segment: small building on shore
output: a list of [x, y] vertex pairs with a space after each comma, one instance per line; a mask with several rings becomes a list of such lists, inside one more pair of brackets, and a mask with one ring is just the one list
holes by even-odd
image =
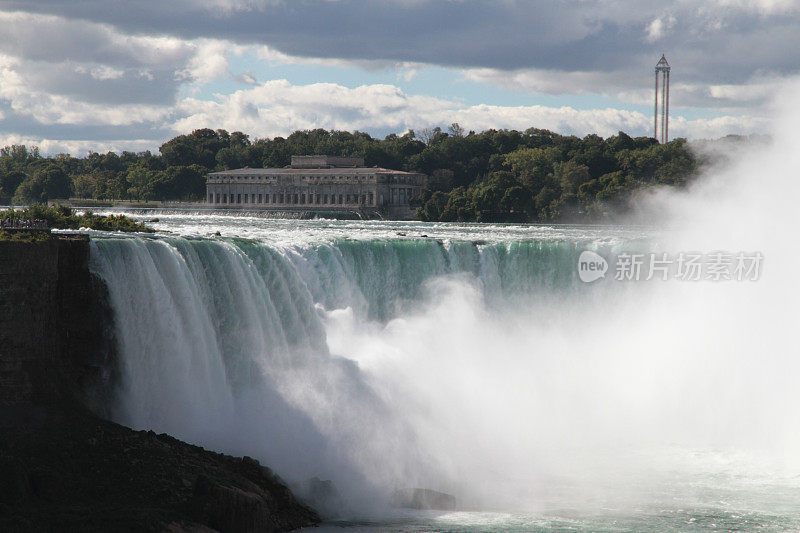
[[209, 206], [222, 209], [270, 210], [283, 211], [356, 212], [360, 214], [377, 213], [388, 218], [397, 219], [413, 219], [413, 210], [409, 202], [420, 194], [426, 183], [426, 175], [376, 167], [365, 167], [363, 158], [315, 155], [311, 156], [292, 156], [291, 165], [283, 168], [244, 168], [208, 173], [206, 201]]

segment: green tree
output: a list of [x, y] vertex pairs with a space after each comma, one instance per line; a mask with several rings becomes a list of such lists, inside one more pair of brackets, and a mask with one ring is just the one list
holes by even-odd
[[447, 194], [441, 191], [435, 191], [430, 197], [417, 211], [417, 217], [424, 221], [438, 221], [444, 211], [449, 199]]
[[558, 162], [554, 163], [554, 179], [560, 186], [563, 192], [568, 193], [575, 193], [581, 185], [589, 180], [589, 168], [585, 165], [577, 163], [573, 160], [563, 162]]
[[91, 176], [87, 174], [80, 174], [82, 175], [73, 176], [72, 180], [74, 192], [74, 195], [78, 198], [95, 198], [95, 183]]
[[13, 203], [18, 205], [25, 204], [37, 203], [41, 201], [42, 189], [41, 184], [34, 181], [32, 177], [27, 177], [17, 188], [13, 197]]
[[513, 173], [521, 183], [530, 188], [536, 190], [541, 188], [544, 184], [547, 177], [553, 173], [553, 166], [557, 160], [558, 152], [554, 147], [547, 148], [523, 148], [506, 155], [505, 161], [511, 168]]
[[111, 198], [121, 200], [129, 199], [131, 196], [129, 190], [132, 187], [127, 178], [127, 172], [125, 173], [120, 172], [114, 175], [109, 184], [108, 191]]
[[527, 210], [532, 200], [530, 191], [522, 186], [517, 185], [506, 189], [500, 202], [500, 209], [516, 216], [512, 218], [527, 219]]
[[13, 199], [14, 203], [37, 203], [55, 199], [65, 199], [70, 197], [70, 192], [71, 182], [65, 171], [60, 167], [53, 163], [48, 163], [34, 170], [32, 174], [24, 179], [16, 189]]
[[11, 170], [7, 171], [0, 171], [0, 198], [9, 199], [13, 197], [20, 184], [25, 180], [26, 176], [24, 172], [17, 170]]
[[129, 197], [134, 197], [137, 201], [154, 199], [154, 186], [157, 176], [155, 172], [149, 169], [141, 163], [139, 163], [127, 169], [126, 180], [129, 185], [127, 193]]

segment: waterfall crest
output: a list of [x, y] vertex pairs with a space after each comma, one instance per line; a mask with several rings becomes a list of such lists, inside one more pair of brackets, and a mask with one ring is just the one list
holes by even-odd
[[[120, 382], [113, 416], [125, 425], [162, 431], [221, 452], [254, 456], [272, 467], [299, 491], [309, 478], [331, 479], [350, 505], [372, 509], [398, 488], [423, 487], [455, 494], [474, 505], [525, 506], [556, 494], [552, 487], [569, 479], [569, 494], [581, 497], [578, 487], [617, 477], [613, 487], [636, 487], [636, 475], [652, 480], [673, 468], [671, 452], [650, 453], [651, 447], [673, 442], [688, 450], [728, 446], [763, 447], [758, 435], [771, 434], [770, 446], [786, 450], [799, 432], [781, 416], [779, 406], [793, 399], [786, 369], [795, 367], [781, 346], [785, 329], [774, 319], [759, 322], [771, 334], [754, 340], [741, 335], [761, 314], [741, 309], [770, 309], [777, 286], [769, 282], [729, 284], [664, 282], [579, 281], [576, 265], [579, 254], [594, 244], [570, 240], [481, 242], [398, 239], [343, 240], [280, 246], [247, 239], [100, 237], [92, 239], [91, 269], [107, 283], [120, 356]], [[593, 248], [607, 254], [632, 246], [632, 242]], [[623, 474], [634, 480], [620, 484]]]
[[[364, 328], [379, 328], [420, 306], [428, 282], [448, 276], [462, 277], [484, 301], [500, 300], [546, 289], [554, 284], [575, 285], [572, 266], [577, 245], [569, 243], [517, 243], [484, 245], [467, 242], [444, 243], [433, 240], [351, 241], [281, 249], [245, 239], [218, 240], [171, 238], [97, 238], [92, 241], [91, 268], [108, 284], [121, 356], [121, 384], [114, 412], [118, 421], [136, 428], [150, 428], [231, 453], [258, 455], [295, 483], [314, 476], [327, 476], [362, 488], [351, 492], [364, 494], [390, 490], [401, 481], [423, 483], [439, 475], [435, 462], [422, 447], [415, 431], [384, 391], [376, 391], [359, 365], [344, 354], [331, 355], [326, 338], [326, 325], [339, 313], [348, 313]], [[404, 450], [387, 461], [386, 454], [399, 446]]]

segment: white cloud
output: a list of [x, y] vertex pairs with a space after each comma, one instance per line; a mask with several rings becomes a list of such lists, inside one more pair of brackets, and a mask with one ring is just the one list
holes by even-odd
[[777, 14], [781, 14], [800, 10], [800, 4], [795, 0], [716, 0], [715, 3], [724, 8], [731, 8], [759, 13], [764, 15]]
[[[705, 119], [688, 120], [679, 116], [670, 117], [669, 129], [670, 138], [681, 137], [686, 137], [694, 139], [708, 139], [719, 138], [731, 134], [740, 134], [745, 135], [755, 133], [763, 133], [771, 130], [771, 119], [759, 116], [724, 116]], [[650, 121], [653, 117], [648, 117]]]
[[236, 80], [248, 85], [258, 85], [258, 80], [255, 74], [251, 71], [245, 71], [234, 77]]
[[622, 88], [626, 86], [624, 79], [626, 75], [620, 72], [576, 71], [567, 71], [536, 69], [522, 69], [509, 71], [505, 70], [486, 68], [466, 69], [461, 72], [463, 79], [476, 82], [496, 85], [515, 92], [534, 92], [548, 94], [603, 94], [609, 96], [617, 96]]
[[137, 152], [149, 150], [153, 151], [163, 142], [156, 139], [133, 139], [96, 141], [98, 140], [66, 140], [50, 139], [41, 137], [12, 134], [0, 134], [0, 146], [20, 145], [37, 146], [43, 155], [52, 155], [62, 153], [67, 153], [78, 157], [83, 156], [91, 152], [105, 153], [111, 151], [119, 153], [123, 151], [132, 151]]
[[419, 69], [411, 68], [410, 69], [402, 70], [398, 72], [398, 79], [403, 81], [408, 82], [412, 81], [419, 73]]
[[45, 88], [32, 83], [22, 75], [21, 60], [7, 56], [0, 55], [0, 78], [3, 82], [0, 86], [0, 100], [5, 100], [13, 111], [21, 115], [28, 116], [41, 124], [100, 125], [122, 126], [137, 123], [162, 120], [170, 113], [170, 109], [165, 106], [130, 104], [102, 104], [77, 101], [66, 96], [48, 93]]
[[[535, 127], [582, 136], [593, 132], [607, 137], [621, 130], [637, 135], [649, 135], [652, 124], [652, 115], [614, 108], [581, 110], [570, 107], [469, 105], [452, 101], [424, 96], [409, 95], [392, 85], [367, 85], [351, 89], [340, 85], [326, 83], [295, 86], [284, 80], [275, 80], [251, 89], [240, 90], [228, 95], [216, 95], [214, 101], [187, 98], [179, 106], [182, 118], [172, 124], [177, 133], [205, 127], [240, 130], [259, 137], [270, 137], [287, 134], [298, 129], [324, 128], [328, 129], [401, 132], [409, 129], [447, 125], [458, 121], [465, 129], [478, 131], [493, 128], [525, 129]], [[725, 117], [689, 120], [674, 116], [670, 125], [673, 134], [693, 137], [711, 137], [734, 133], [749, 133], [762, 130], [766, 122], [758, 117]]]
[[172, 125], [176, 131], [186, 131], [211, 125], [233, 130], [241, 130], [259, 136], [284, 135], [296, 129], [329, 128], [349, 130], [373, 126], [403, 130], [414, 126], [416, 122], [422, 122], [423, 116], [439, 109], [442, 101], [431, 97], [406, 95], [399, 88], [389, 85], [374, 85], [357, 87], [352, 89], [335, 84], [323, 83], [295, 86], [284, 80], [275, 80], [251, 89], [237, 91], [229, 95], [217, 95], [214, 101], [187, 98], [178, 108], [184, 117]]
[[[245, 47], [218, 40], [202, 39], [192, 42], [170, 37], [125, 35], [109, 25], [71, 20], [58, 16], [0, 12], [0, 104], [17, 117], [15, 125], [24, 129], [10, 133], [25, 137], [24, 127], [36, 129], [49, 126], [83, 127], [95, 126], [104, 128], [138, 126], [162, 132], [167, 119], [174, 114], [179, 90], [183, 85], [207, 83], [221, 77], [232, 77], [227, 57], [243, 53]], [[71, 141], [69, 146], [79, 146]]]
[[646, 30], [647, 37], [647, 41], [651, 43], [662, 39], [666, 36], [668, 31], [674, 26], [676, 21], [675, 17], [671, 15], [660, 17], [651, 21]]
[[[92, 77], [98, 80], [104, 80], [117, 79], [121, 78], [125, 74], [124, 70], [114, 68], [109, 66], [104, 65], [97, 67], [88, 70]], [[76, 70], [80, 71], [86, 67], [78, 67]]]
[[[463, 79], [497, 86], [513, 91], [557, 95], [578, 95], [595, 94], [637, 105], [651, 105], [653, 101], [652, 69], [632, 77], [628, 72], [578, 71], [554, 71], [531, 69], [508, 71], [493, 69], [467, 69], [461, 72]], [[765, 112], [765, 108], [776, 93], [796, 80], [796, 76], [765, 75], [758, 73], [745, 82], [738, 84], [704, 84], [681, 81], [681, 71], [672, 74], [670, 87], [671, 105], [674, 110], [705, 107], [714, 108], [721, 112], [741, 114], [746, 112], [751, 115]], [[642, 87], [642, 78], [647, 78], [648, 86]]]
[[297, 65], [331, 67], [355, 67], [370, 72], [389, 70], [399, 72], [404, 79], [410, 80], [423, 68], [429, 64], [419, 62], [366, 59], [350, 59], [313, 56], [299, 56], [286, 54], [270, 46], [257, 46], [255, 53], [256, 57], [270, 66], [283, 65]]
[[242, 12], [262, 11], [269, 7], [279, 6], [285, 4], [285, 0], [199, 0], [197, 3], [213, 12], [228, 14]]
[[192, 53], [190, 45], [182, 39], [163, 36], [141, 36], [124, 33], [107, 24], [94, 23], [57, 16], [0, 11], [0, 52], [35, 61], [69, 61], [77, 63], [100, 64], [121, 68], [140, 66], [168, 68], [186, 61]]
[[[101, 141], [63, 141], [83, 150], [82, 142], [102, 146], [130, 137], [140, 147], [143, 137], [185, 132], [200, 126], [223, 127], [263, 136], [286, 134], [296, 129], [321, 127], [386, 132], [461, 122], [466, 129], [543, 127], [566, 133], [610, 135], [619, 129], [649, 135], [651, 115], [619, 108], [652, 105], [652, 69], [663, 48], [673, 65], [672, 100], [674, 115], [689, 108], [711, 110], [722, 117], [687, 121], [673, 116], [674, 134], [703, 137], [761, 130], [769, 101], [798, 67], [792, 45], [800, 43], [792, 14], [800, 4], [797, 0], [681, 0], [632, 4], [603, 0], [583, 0], [555, 5], [501, 0], [489, 10], [478, 0], [439, 3], [428, 0], [398, 0], [371, 4], [330, 1], [311, 9], [309, 4], [278, 0], [178, 0], [174, 3], [147, 2], [148, 25], [98, 3], [76, 3], [69, 9], [57, 1], [29, 3], [0, 0], [0, 6], [13, 4], [14, 11], [0, 12], [0, 124], [13, 135], [35, 138], [49, 127], [55, 136], [76, 137], [94, 127], [87, 136]], [[396, 86], [375, 84], [349, 88], [333, 83], [294, 85], [283, 79], [264, 83], [266, 67], [292, 65], [305, 74], [317, 67], [358, 69], [368, 73], [389, 73], [399, 86], [414, 80], [415, 88], [426, 83], [417, 73], [429, 67], [447, 68], [453, 77], [512, 90], [552, 95], [600, 95], [621, 103], [588, 110], [569, 107], [466, 105], [458, 101], [458, 93], [445, 97], [408, 94]], [[211, 97], [199, 97], [209, 83], [221, 80], [249, 85], [247, 89]], [[35, 8], [61, 15], [22, 12]], [[248, 61], [258, 59], [232, 72], [232, 65]], [[468, 69], [451, 65], [480, 65]]]
[[778, 90], [778, 86], [771, 84], [754, 84], [750, 85], [712, 85], [708, 87], [709, 94], [712, 98], [725, 99], [729, 99], [741, 101], [755, 100], [767, 98], [775, 94]]
[[137, 36], [124, 34], [109, 25], [68, 19], [63, 17], [15, 12], [0, 12], [0, 100], [18, 114], [43, 124], [86, 124], [125, 125], [159, 119], [169, 113], [168, 106], [174, 104], [180, 85], [175, 73], [187, 66], [197, 52], [195, 46], [180, 39], [161, 36]]
[[220, 78], [235, 77], [230, 70], [229, 57], [233, 55], [241, 56], [246, 51], [248, 47], [217, 39], [200, 39], [189, 44], [194, 52], [186, 68], [178, 72], [179, 75], [199, 84], [208, 83]]

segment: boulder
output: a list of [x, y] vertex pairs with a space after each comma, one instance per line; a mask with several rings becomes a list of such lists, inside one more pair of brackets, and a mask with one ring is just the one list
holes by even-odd
[[340, 494], [331, 480], [322, 480], [317, 477], [313, 477], [306, 483], [305, 501], [323, 517], [329, 519], [339, 518], [345, 508], [344, 502]]
[[392, 506], [400, 508], [405, 508], [425, 510], [455, 510], [456, 506], [456, 498], [449, 494], [429, 489], [421, 488], [408, 488], [395, 491], [392, 498]]

